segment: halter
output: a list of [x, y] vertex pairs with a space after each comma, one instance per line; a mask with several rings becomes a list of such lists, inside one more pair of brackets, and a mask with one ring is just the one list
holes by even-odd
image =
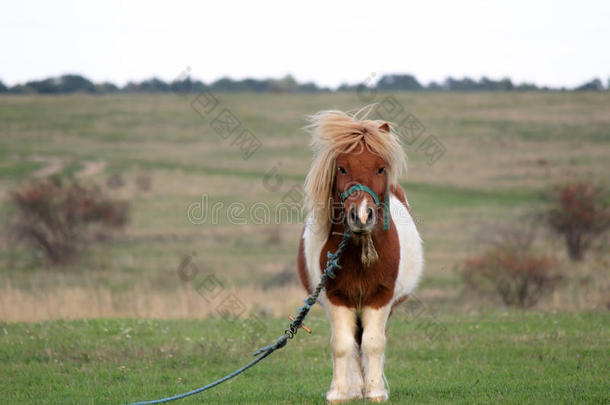
[[[368, 186], [360, 184], [356, 184], [339, 195], [342, 205], [348, 197], [352, 194], [358, 191], [363, 191], [369, 194], [373, 199], [376, 205], [377, 209], [379, 209], [381, 205], [378, 195], [370, 188]], [[383, 230], [389, 230], [389, 222], [390, 218], [389, 205], [389, 182], [388, 180], [386, 187], [385, 197], [383, 205]]]

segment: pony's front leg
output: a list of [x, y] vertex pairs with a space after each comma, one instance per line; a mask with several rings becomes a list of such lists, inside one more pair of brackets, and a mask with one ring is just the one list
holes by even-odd
[[386, 342], [385, 329], [386, 331], [386, 323], [389, 316], [391, 305], [375, 309], [369, 307], [365, 307], [362, 312], [362, 319], [363, 333], [361, 346], [363, 355], [365, 395], [366, 399], [377, 402], [382, 402], [388, 400], [388, 392], [384, 386], [383, 373], [384, 354]]
[[328, 303], [327, 308], [328, 315], [331, 323], [331, 347], [333, 363], [333, 376], [330, 388], [325, 398], [331, 403], [337, 403], [349, 401], [350, 377], [350, 364], [355, 344], [356, 316], [355, 311], [343, 306], [338, 306]]

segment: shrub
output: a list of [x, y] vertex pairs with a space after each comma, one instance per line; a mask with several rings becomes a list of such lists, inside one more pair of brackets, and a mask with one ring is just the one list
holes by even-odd
[[534, 242], [539, 221], [530, 218], [524, 227], [486, 227], [487, 231], [492, 233], [484, 235], [488, 246], [481, 255], [470, 258], [463, 265], [462, 274], [467, 286], [473, 290], [488, 294], [498, 294], [505, 305], [523, 308], [528, 308], [536, 304], [543, 295], [553, 291], [560, 278], [558, 274], [554, 273], [555, 262], [549, 255], [534, 252], [532, 248]]
[[143, 174], [137, 177], [135, 181], [136, 183], [137, 188], [141, 191], [149, 191], [151, 188], [152, 180], [151, 176]]
[[63, 182], [56, 178], [42, 180], [38, 180], [20, 189], [13, 191], [10, 196], [11, 201], [17, 207], [17, 212], [9, 229], [14, 240], [21, 242], [43, 253], [47, 260], [52, 264], [63, 263], [74, 257], [83, 246], [91, 239], [89, 232], [92, 224], [96, 223], [108, 228], [122, 228], [128, 220], [128, 207], [126, 203], [111, 200], [104, 196], [96, 188], [83, 186], [74, 181], [69, 183]]
[[607, 195], [601, 188], [590, 182], [568, 184], [557, 188], [552, 196], [553, 205], [548, 213], [548, 223], [553, 230], [564, 237], [570, 260], [579, 261], [583, 259], [585, 252], [591, 245], [593, 241], [610, 227], [610, 210], [606, 204]]
[[527, 308], [536, 304], [543, 294], [554, 289], [558, 277], [551, 274], [554, 261], [546, 255], [537, 255], [530, 252], [521, 252], [511, 247], [495, 247], [485, 251], [481, 256], [468, 259], [464, 265], [463, 274], [467, 285], [476, 290], [487, 292], [497, 292], [505, 305]]
[[117, 189], [123, 187], [125, 183], [122, 176], [119, 174], [113, 174], [107, 179], [106, 183], [107, 187], [108, 187], [112, 189]]

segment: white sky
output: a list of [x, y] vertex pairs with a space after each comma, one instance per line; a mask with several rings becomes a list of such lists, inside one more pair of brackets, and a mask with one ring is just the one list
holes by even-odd
[[605, 84], [610, 72], [610, 1], [430, 1], [425, 0], [396, 2], [375, 1], [361, 2], [306, 1], [297, 6], [288, 2], [174, 1], [154, 4], [150, 1], [0, 1], [0, 79], [9, 84], [68, 73], [80, 73], [97, 82], [107, 80], [123, 85], [127, 80], [141, 80], [155, 76], [171, 81], [189, 66], [193, 76], [208, 83], [223, 76], [267, 78], [292, 74], [300, 81], [314, 81], [320, 85], [335, 86], [343, 82], [358, 83], [374, 73], [413, 73], [421, 82], [440, 81], [449, 76], [478, 78], [483, 75], [496, 79], [507, 76], [518, 82], [529, 81], [539, 85], [574, 86], [599, 76]]

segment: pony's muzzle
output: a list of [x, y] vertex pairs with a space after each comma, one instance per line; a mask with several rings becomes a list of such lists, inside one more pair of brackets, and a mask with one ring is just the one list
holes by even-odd
[[368, 233], [372, 231], [377, 221], [377, 215], [375, 207], [368, 203], [367, 199], [363, 199], [359, 205], [354, 204], [349, 207], [347, 215], [347, 225], [353, 233]]

